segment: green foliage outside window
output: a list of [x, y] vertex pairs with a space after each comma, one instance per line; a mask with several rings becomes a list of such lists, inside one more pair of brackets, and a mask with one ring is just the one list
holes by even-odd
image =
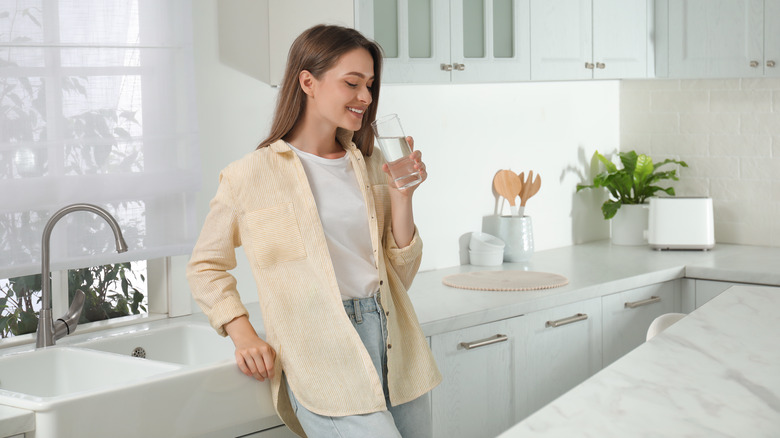
[[[69, 301], [71, 301], [76, 290], [81, 289], [85, 293], [86, 299], [79, 323], [85, 323], [132, 315], [144, 314], [148, 313], [145, 295], [140, 288], [145, 289], [146, 278], [143, 270], [133, 269], [132, 264], [128, 262], [93, 267], [68, 271], [68, 279]], [[5, 338], [36, 332], [38, 323], [38, 311], [41, 306], [42, 297], [41, 274], [11, 278], [5, 284], [0, 282], [0, 337]]]

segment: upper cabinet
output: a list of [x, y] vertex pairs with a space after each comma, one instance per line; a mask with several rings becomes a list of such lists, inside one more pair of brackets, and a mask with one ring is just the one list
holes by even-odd
[[528, 0], [357, 0], [355, 14], [356, 28], [382, 46], [384, 53], [383, 82], [394, 83], [505, 82], [526, 80], [530, 79], [529, 64], [529, 9]]
[[295, 38], [305, 30], [320, 23], [335, 24], [354, 28], [354, 0], [331, 0], [323, 1], [301, 0], [231, 0], [216, 2], [216, 18], [218, 25], [218, 46], [220, 62], [262, 82], [276, 86], [281, 83], [287, 60], [288, 52]]
[[530, 0], [531, 28], [531, 79], [536, 80], [596, 79], [642, 78], [648, 77], [648, 56], [651, 52], [651, 7], [647, 0]]
[[708, 78], [780, 76], [780, 22], [780, 0], [658, 0], [656, 7], [658, 40], [656, 75], [660, 77], [683, 78]]

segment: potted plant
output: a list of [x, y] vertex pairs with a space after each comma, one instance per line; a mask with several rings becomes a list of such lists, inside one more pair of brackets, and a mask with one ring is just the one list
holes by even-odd
[[645, 203], [648, 198], [661, 191], [671, 196], [676, 195], [673, 187], [664, 188], [655, 184], [663, 180], [679, 180], [676, 169], [665, 171], [658, 171], [659, 167], [669, 164], [675, 164], [688, 168], [687, 162], [669, 159], [654, 164], [651, 158], [643, 154], [638, 154], [634, 151], [619, 152], [618, 156], [623, 167], [619, 169], [617, 165], [596, 151], [593, 156], [605, 165], [606, 171], [596, 174], [591, 185], [577, 184], [577, 191], [589, 188], [606, 188], [612, 197], [603, 203], [601, 210], [606, 220], [612, 219], [612, 240], [614, 244], [629, 245], [640, 245], [646, 243], [647, 216], [648, 212]]

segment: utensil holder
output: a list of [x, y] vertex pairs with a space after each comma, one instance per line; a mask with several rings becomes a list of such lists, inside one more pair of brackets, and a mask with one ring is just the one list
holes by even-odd
[[530, 216], [509, 216], [489, 215], [483, 216], [482, 227], [482, 232], [490, 234], [499, 238], [504, 241], [505, 245], [504, 252], [504, 262], [521, 262], [530, 260], [534, 250], [532, 223]]

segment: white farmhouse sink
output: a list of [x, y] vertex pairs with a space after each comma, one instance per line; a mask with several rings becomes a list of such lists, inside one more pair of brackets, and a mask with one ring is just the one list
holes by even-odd
[[150, 360], [168, 362], [187, 365], [200, 365], [209, 364], [225, 360], [234, 361], [234, 346], [230, 340], [217, 335], [211, 327], [202, 325], [187, 324], [153, 329], [146, 329], [126, 334], [111, 336], [76, 344], [76, 346], [102, 351], [145, 358]]
[[[54, 347], [0, 355], [0, 404], [35, 411], [35, 431], [28, 436], [32, 438], [57, 438], [65, 436], [84, 438], [133, 438], [148, 436], [215, 438], [236, 437], [281, 424], [274, 411], [268, 382], [259, 382], [242, 374], [235, 363], [232, 342], [217, 335], [208, 325], [194, 322], [171, 323], [167, 321], [161, 324], [148, 323], [128, 328], [107, 331], [95, 338], [95, 334], [76, 335]], [[146, 351], [146, 359], [129, 356], [137, 346]]]
[[112, 355], [108, 355], [86, 350], [53, 347], [24, 353], [0, 357], [0, 394], [14, 396], [30, 400], [38, 401], [93, 391], [117, 386], [129, 382], [141, 380], [154, 375], [174, 370], [180, 368], [171, 364], [145, 361]]

